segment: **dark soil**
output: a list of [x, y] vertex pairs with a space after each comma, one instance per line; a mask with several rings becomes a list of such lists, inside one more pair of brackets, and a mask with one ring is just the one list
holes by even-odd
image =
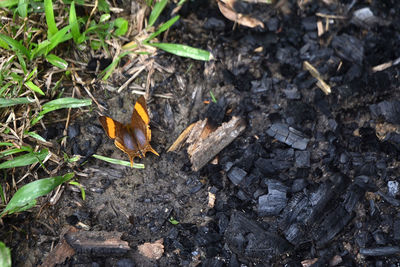
[[[119, 231], [132, 249], [123, 255], [103, 251], [101, 255], [87, 252], [76, 254], [59, 266], [297, 266], [358, 265], [393, 266], [400, 261], [400, 195], [399, 191], [400, 129], [400, 73], [398, 64], [376, 72], [374, 66], [400, 59], [400, 5], [397, 0], [347, 1], [321, 1], [281, 1], [275, 6], [243, 4], [242, 8], [265, 23], [266, 27], [252, 29], [234, 24], [223, 17], [213, 1], [189, 1], [188, 6], [181, 11], [182, 19], [169, 33], [168, 41], [211, 50], [216, 59], [205, 63], [161, 53], [155, 59], [160, 65], [172, 68], [172, 72], [155, 72], [149, 107], [151, 117], [152, 145], [161, 157], [149, 153], [141, 162], [147, 167], [143, 170], [120, 167], [91, 158], [79, 168], [82, 176], [79, 180], [86, 189], [87, 199], [82, 201], [80, 193], [67, 186], [56, 206], [45, 206], [38, 217], [25, 213], [5, 219], [5, 225], [18, 225], [19, 231], [9, 229], [6, 242], [11, 246], [15, 266], [38, 266], [59, 241], [63, 229], [71, 224], [79, 228], [86, 224], [88, 231]], [[211, 99], [210, 90], [218, 100], [224, 99], [226, 113], [222, 120], [227, 121], [233, 116], [243, 117], [247, 123], [246, 131], [219, 154], [217, 159], [197, 172], [193, 172], [185, 148], [176, 153], [165, 153], [168, 148], [189, 124], [205, 117], [217, 117], [203, 101]], [[79, 133], [70, 144], [77, 151], [86, 154], [88, 150], [116, 158], [128, 159], [104, 133], [95, 112], [76, 118], [72, 123]], [[128, 122], [136, 97], [128, 88], [120, 94], [108, 92], [99, 83], [95, 96], [109, 108], [107, 114], [120, 121]], [[159, 260], [149, 260], [137, 253], [137, 245], [163, 238], [164, 254]], [[331, 87], [332, 93], [326, 96], [316, 84], [317, 80], [302, 66], [304, 61], [310, 62]], [[359, 21], [357, 14], [361, 8], [368, 8], [375, 15], [368, 21]], [[330, 26], [322, 36], [318, 36], [317, 24], [320, 20], [325, 28], [327, 20]], [[216, 193], [216, 202], [213, 208], [208, 207], [208, 192]], [[173, 99], [158, 98], [155, 94], [173, 94]], [[144, 74], [135, 82], [140, 84], [147, 78]], [[317, 14], [336, 15], [328, 19]], [[171, 217], [180, 223], [175, 225], [170, 222]], [[124, 80], [112, 86], [118, 88]]]

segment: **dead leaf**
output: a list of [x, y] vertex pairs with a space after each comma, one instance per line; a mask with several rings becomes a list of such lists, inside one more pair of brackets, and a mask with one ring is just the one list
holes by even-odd
[[234, 1], [230, 0], [217, 0], [218, 6], [221, 13], [228, 19], [244, 26], [246, 26], [252, 28], [259, 26], [264, 29], [264, 23], [259, 20], [255, 18], [250, 17], [250, 16], [235, 12], [233, 8]]
[[61, 235], [62, 237], [57, 245], [44, 259], [40, 267], [52, 267], [58, 264], [62, 264], [66, 259], [74, 255], [75, 254], [75, 250], [68, 244], [64, 238], [65, 233], [71, 233], [79, 231], [74, 227], [73, 228], [72, 226], [65, 229], [63, 229], [63, 234]]
[[157, 260], [161, 258], [164, 251], [163, 239], [159, 239], [153, 243], [149, 243], [147, 242], [143, 244], [138, 246], [138, 250], [140, 254], [150, 259], [152, 259]]
[[180, 146], [181, 146], [188, 136], [192, 130], [192, 129], [195, 125], [195, 123], [193, 123], [187, 127], [180, 135], [170, 147], [167, 151], [168, 152], [174, 151], [178, 150]]

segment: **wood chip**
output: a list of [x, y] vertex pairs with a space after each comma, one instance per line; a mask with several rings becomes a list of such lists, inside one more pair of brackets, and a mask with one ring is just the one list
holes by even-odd
[[215, 204], [216, 196], [214, 193], [210, 192], [208, 192], [208, 206], [209, 208], [213, 208]]
[[372, 68], [372, 72], [377, 72], [382, 71], [386, 69], [396, 65], [400, 63], [400, 58], [396, 58], [398, 59], [391, 61], [375, 66]]
[[199, 137], [202, 135], [204, 129], [206, 128], [207, 120], [200, 121], [194, 126], [188, 138], [187, 143], [189, 143], [189, 146], [187, 150], [192, 164], [192, 168], [195, 172], [199, 170], [211, 160], [223, 149], [228, 145], [245, 130], [246, 126], [245, 122], [242, 118], [234, 116], [229, 122], [224, 123], [214, 131], [209, 134], [205, 139]]
[[127, 253], [130, 249], [128, 242], [121, 240], [122, 233], [114, 231], [115, 232], [97, 231], [82, 231], [84, 230], [74, 233], [69, 233], [64, 236], [69, 245], [78, 253], [104, 256], [109, 255], [121, 255]]
[[196, 124], [197, 123], [193, 123], [187, 127], [179, 136], [175, 141], [170, 147], [167, 151], [168, 152], [170, 152], [175, 151], [180, 149], [180, 148], [183, 144], [189, 135], [193, 128]]
[[319, 19], [317, 22], [317, 27], [318, 37], [322, 36], [323, 35], [325, 31], [322, 23]]
[[157, 260], [161, 258], [164, 252], [164, 250], [163, 239], [160, 239], [152, 243], [147, 242], [143, 244], [138, 246], [138, 249], [139, 253], [147, 258], [155, 260]]
[[329, 85], [324, 81], [320, 74], [318, 70], [307, 61], [304, 61], [303, 63], [303, 67], [304, 69], [309, 71], [312, 76], [318, 80], [317, 85], [323, 92], [327, 95], [331, 93], [331, 89]]

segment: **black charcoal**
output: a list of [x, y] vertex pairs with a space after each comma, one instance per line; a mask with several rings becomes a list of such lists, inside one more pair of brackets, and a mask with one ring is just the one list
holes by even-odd
[[288, 191], [287, 187], [280, 182], [275, 180], [269, 180], [266, 182], [268, 185], [268, 194], [260, 196], [258, 200], [258, 212], [259, 216], [269, 216], [278, 215], [283, 209], [286, 205], [287, 201], [286, 192]]
[[297, 130], [285, 124], [281, 123], [275, 123], [271, 125], [271, 127], [267, 130], [267, 134], [272, 137], [273, 137], [279, 141], [284, 143], [292, 147], [293, 148], [301, 150], [305, 150], [308, 144], [309, 140], [309, 139], [304, 136], [304, 134]]
[[[341, 205], [327, 209], [326, 205], [332, 201], [338, 194], [337, 193], [342, 191], [346, 181], [340, 174], [332, 175], [331, 180], [323, 183], [315, 190], [311, 194], [302, 192], [296, 194], [292, 197], [283, 211], [279, 225], [288, 241], [295, 245], [299, 245], [311, 239], [315, 240], [318, 246], [322, 246], [332, 240], [347, 224], [351, 219], [353, 215], [347, 212]], [[308, 233], [306, 229], [311, 229], [317, 229], [312, 233]]]
[[363, 27], [368, 29], [373, 26], [380, 21], [378, 17], [374, 16], [374, 15], [369, 7], [364, 7], [353, 12], [353, 16], [351, 20], [351, 22], [358, 26]]
[[267, 77], [267, 76], [265, 73], [261, 80], [256, 80], [251, 82], [252, 86], [251, 91], [254, 93], [261, 93], [269, 91], [272, 87], [272, 79]]
[[278, 30], [279, 26], [279, 19], [275, 17], [271, 18], [266, 22], [266, 25], [269, 31], [274, 32], [276, 32]]
[[400, 200], [396, 199], [395, 198], [390, 196], [386, 194], [381, 191], [376, 192], [386, 201], [390, 204], [396, 207], [400, 206]]
[[393, 101], [383, 101], [377, 104], [373, 104], [369, 106], [372, 115], [376, 118], [383, 117], [386, 121], [391, 123], [400, 124], [400, 101], [396, 100], [391, 100]]
[[343, 164], [348, 162], [349, 158], [347, 154], [345, 153], [341, 153], [339, 160], [339, 162]]
[[247, 172], [242, 169], [237, 167], [233, 167], [228, 173], [227, 175], [230, 180], [234, 185], [238, 185], [244, 178], [247, 174]]
[[293, 181], [293, 183], [291, 187], [291, 192], [298, 192], [302, 190], [307, 186], [307, 182], [306, 180], [301, 178], [302, 179], [297, 179]]
[[286, 90], [285, 88], [283, 91], [287, 99], [293, 99], [291, 100], [297, 99], [297, 100], [301, 98], [301, 95], [298, 89], [295, 85], [289, 85]]
[[398, 218], [397, 217], [394, 221], [393, 226], [393, 231], [394, 239], [396, 240], [400, 240], [400, 219]]
[[294, 65], [295, 61], [294, 59], [297, 58], [298, 52], [297, 50], [292, 47], [280, 47], [282, 48], [278, 48], [278, 49], [275, 56], [277, 60], [284, 64]]
[[394, 246], [388, 246], [384, 247], [368, 248], [361, 248], [359, 253], [365, 256], [387, 256], [394, 255], [400, 253], [400, 247]]
[[80, 126], [78, 124], [74, 124], [70, 126], [69, 125], [67, 133], [69, 138], [72, 139], [79, 135], [80, 133]]
[[298, 167], [310, 167], [310, 152], [308, 151], [296, 151], [295, 154], [295, 166]]
[[355, 240], [356, 244], [360, 247], [365, 247], [368, 242], [371, 238], [370, 239], [370, 235], [367, 231], [363, 231], [363, 230], [359, 232], [355, 235]]
[[239, 185], [241, 189], [242, 189], [247, 193], [251, 195], [258, 189], [258, 182], [260, 178], [260, 177], [252, 173], [245, 177]]
[[263, 228], [254, 221], [247, 219], [243, 213], [239, 212], [236, 212], [231, 215], [230, 223], [225, 233], [225, 239], [230, 249], [236, 254], [251, 260], [257, 259], [267, 261], [274, 257], [283, 253], [289, 249], [290, 245], [284, 239], [273, 233], [271, 233]]
[[339, 57], [340, 57], [345, 60], [348, 60], [354, 63], [361, 65], [363, 60], [364, 55], [364, 51], [363, 44], [361, 41], [354, 37], [350, 35], [346, 34], [343, 34], [339, 36], [335, 36], [332, 41], [332, 46], [335, 50]]
[[216, 18], [212, 17], [209, 17], [204, 24], [203, 28], [210, 30], [223, 30], [225, 27], [225, 22]]
[[323, 247], [333, 239], [350, 221], [353, 217], [353, 214], [348, 213], [343, 207], [339, 206], [335, 210], [328, 212], [327, 216], [323, 219], [319, 225], [318, 231], [314, 231], [312, 234], [316, 241], [317, 247]]
[[383, 232], [379, 230], [378, 230], [374, 232], [373, 233], [372, 235], [376, 243], [376, 244], [380, 245], [384, 245], [386, 244], [386, 240]]

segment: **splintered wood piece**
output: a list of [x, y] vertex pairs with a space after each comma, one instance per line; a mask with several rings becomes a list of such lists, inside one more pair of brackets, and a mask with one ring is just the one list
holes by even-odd
[[195, 125], [197, 124], [195, 123], [193, 123], [187, 127], [179, 136], [175, 141], [170, 147], [167, 151], [168, 152], [170, 152], [178, 150], [187, 138]]
[[[63, 233], [61, 239], [59, 242], [53, 250], [48, 254], [39, 267], [52, 267], [58, 264], [62, 264], [68, 258], [74, 255], [75, 254], [75, 250], [68, 244], [64, 238], [63, 239], [64, 234]], [[76, 228], [72, 226], [65, 230], [64, 232], [72, 233], [78, 231]]]
[[192, 168], [194, 171], [198, 171], [218, 154], [222, 150], [228, 145], [245, 130], [246, 126], [245, 121], [241, 118], [235, 116], [228, 122], [224, 123], [214, 131], [209, 134], [205, 139], [200, 138], [207, 124], [206, 120], [200, 122], [195, 125], [187, 141], [190, 144], [187, 150], [192, 164]]
[[75, 249], [76, 252], [81, 254], [102, 255], [121, 255], [127, 253], [130, 249], [128, 242], [121, 240], [122, 233], [118, 232], [92, 231], [80, 231], [75, 233], [69, 233], [65, 235], [65, 239], [71, 247]]
[[317, 85], [323, 92], [327, 95], [331, 93], [331, 89], [329, 85], [324, 81], [319, 72], [316, 68], [307, 61], [304, 61], [303, 66], [304, 69], [309, 71], [309, 72], [312, 76], [318, 80]]

